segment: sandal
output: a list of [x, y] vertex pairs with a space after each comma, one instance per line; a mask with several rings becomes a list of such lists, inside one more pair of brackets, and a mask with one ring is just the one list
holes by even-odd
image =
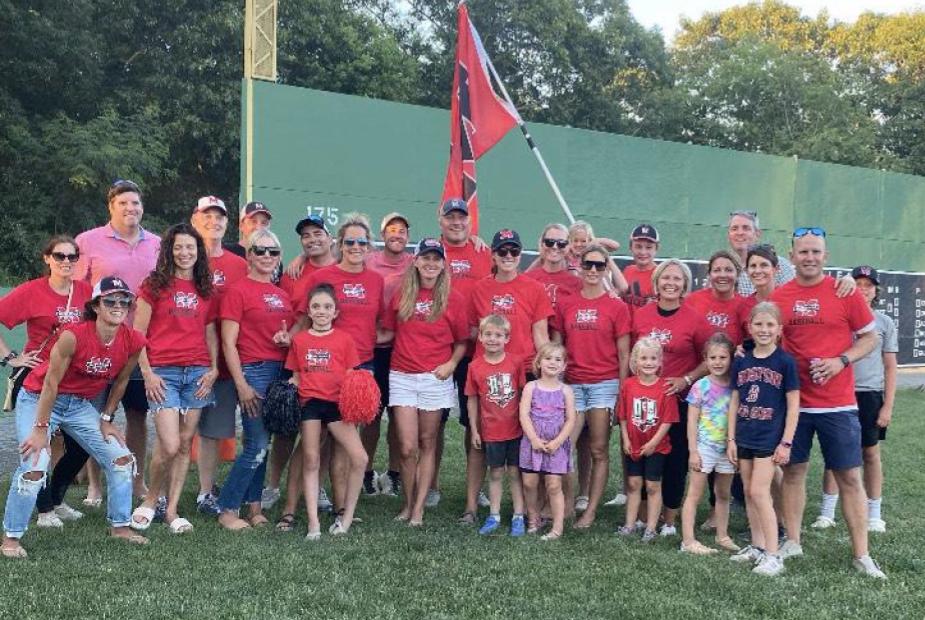
[[193, 526], [189, 521], [182, 517], [178, 517], [171, 521], [168, 525], [170, 532], [177, 535], [193, 532]]
[[87, 497], [82, 500], [82, 505], [93, 508], [99, 508], [102, 503], [102, 497], [93, 498]]
[[26, 551], [23, 547], [19, 546], [13, 547], [7, 547], [3, 546], [5, 547], [0, 547], [0, 554], [7, 558], [16, 559], [25, 559], [29, 556]]
[[119, 536], [111, 534], [110, 535], [111, 538], [119, 540], [123, 540], [130, 544], [142, 545], [146, 545], [150, 543], [149, 539], [139, 534], [133, 533], [127, 536]]
[[737, 552], [742, 549], [728, 536], [723, 537], [718, 537], [715, 539], [715, 543], [724, 550], [732, 552]]
[[457, 522], [462, 525], [473, 525], [477, 524], [477, 518], [475, 514], [467, 511], [462, 514], [459, 518]]
[[[142, 505], [132, 511], [130, 527], [135, 530], [140, 531], [144, 531], [148, 529], [154, 520], [155, 514], [155, 509]], [[143, 522], [138, 519], [144, 519]]]
[[248, 522], [252, 527], [257, 528], [265, 526], [269, 523], [269, 519], [262, 514], [258, 514], [252, 516], [247, 519]]
[[550, 530], [550, 531], [539, 538], [543, 541], [551, 541], [558, 540], [563, 534], [554, 530]]
[[[281, 532], [289, 532], [293, 530], [295, 521], [295, 515], [291, 513], [286, 513], [278, 520], [275, 526], [276, 531]], [[318, 532], [319, 537], [321, 532]]]
[[320, 530], [315, 532], [310, 531], [306, 534], [305, 539], [307, 541], [316, 541], [320, 540], [321, 536]]
[[527, 530], [526, 529], [527, 534], [535, 534], [539, 532], [542, 526], [541, 520], [529, 520]]
[[680, 546], [680, 552], [695, 555], [708, 555], [717, 553], [718, 550], [708, 547], [696, 540], [689, 545], [686, 545], [682, 542]]

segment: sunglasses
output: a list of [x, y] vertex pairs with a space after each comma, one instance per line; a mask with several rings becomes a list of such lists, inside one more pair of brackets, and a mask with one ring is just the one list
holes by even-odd
[[586, 260], [581, 262], [582, 270], [591, 271], [591, 270], [598, 271], [605, 271], [607, 267], [607, 261], [602, 261]]
[[103, 298], [101, 301], [104, 307], [109, 308], [128, 308], [132, 305], [132, 300], [128, 298]]
[[495, 254], [500, 257], [518, 257], [521, 255], [522, 249], [518, 247], [503, 247], [495, 250]]
[[352, 247], [356, 246], [365, 247], [369, 245], [369, 240], [365, 238], [343, 238], [343, 245], [347, 247]]
[[268, 254], [272, 257], [278, 257], [281, 253], [281, 249], [277, 247], [261, 246], [254, 246], [250, 249], [252, 253], [257, 256], [264, 256]]
[[546, 248], [550, 248], [556, 247], [559, 249], [565, 249], [568, 245], [569, 242], [566, 240], [544, 238], [543, 243]]
[[826, 232], [823, 228], [819, 227], [798, 227], [793, 232], [793, 238], [800, 238], [809, 235], [825, 238], [826, 236]]
[[53, 259], [57, 262], [61, 263], [67, 260], [72, 263], [76, 263], [79, 258], [79, 253], [74, 253], [52, 252], [51, 255]]

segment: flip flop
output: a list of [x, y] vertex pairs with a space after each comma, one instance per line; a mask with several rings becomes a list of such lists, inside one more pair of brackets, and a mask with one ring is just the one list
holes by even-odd
[[25, 549], [20, 546], [14, 548], [4, 547], [0, 547], [0, 554], [7, 558], [16, 559], [26, 559], [28, 555]]
[[738, 552], [741, 548], [728, 536], [724, 537], [717, 537], [714, 542], [720, 547], [727, 551], [734, 552]]
[[189, 521], [182, 517], [178, 517], [170, 522], [168, 526], [171, 533], [174, 534], [183, 534], [193, 532], [193, 526]]
[[470, 512], [465, 512], [458, 518], [458, 523], [464, 525], [474, 525], [477, 523], [477, 519], [474, 513]]
[[557, 540], [562, 536], [562, 532], [557, 532], [554, 530], [550, 530], [549, 532], [541, 536], [540, 539], [543, 541], [553, 541]]
[[261, 514], [257, 514], [247, 519], [251, 526], [255, 528], [263, 527], [269, 524], [269, 519]]
[[111, 538], [125, 541], [126, 543], [140, 545], [146, 545], [150, 543], [149, 539], [139, 534], [132, 534], [128, 536], [118, 536], [110, 534]]
[[[275, 525], [276, 531], [283, 532], [289, 532], [293, 530], [295, 521], [295, 515], [291, 513], [286, 513], [279, 519]], [[320, 531], [319, 534], [320, 537]]]
[[[130, 527], [137, 531], [144, 531], [148, 529], [154, 520], [155, 513], [155, 509], [141, 505], [134, 510], [131, 517]], [[141, 522], [137, 519], [144, 519], [144, 522]]]
[[681, 544], [680, 549], [681, 553], [687, 553], [693, 555], [708, 555], [717, 553], [717, 550], [704, 545], [698, 541], [695, 541], [689, 545]]

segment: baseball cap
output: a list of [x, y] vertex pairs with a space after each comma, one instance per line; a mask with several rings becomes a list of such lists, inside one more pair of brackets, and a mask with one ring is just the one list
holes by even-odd
[[391, 212], [384, 217], [381, 222], [380, 231], [384, 231], [391, 222], [395, 220], [401, 220], [405, 224], [406, 228], [410, 229], [411, 228], [409, 220], [405, 216], [400, 213], [396, 212]]
[[469, 212], [467, 203], [460, 198], [450, 198], [443, 203], [441, 210], [441, 215], [447, 215], [453, 211], [460, 211], [468, 216]]
[[435, 252], [439, 254], [441, 258], [445, 258], [445, 251], [443, 246], [439, 240], [429, 237], [424, 237], [419, 243], [416, 254], [418, 256], [428, 252]]
[[323, 217], [316, 214], [311, 214], [298, 221], [295, 227], [296, 234], [302, 235], [302, 229], [307, 226], [314, 226], [328, 233]]
[[272, 219], [272, 214], [263, 202], [252, 201], [254, 202], [248, 202], [241, 210], [239, 216], [239, 222], [258, 213], [264, 213], [268, 219]]
[[219, 197], [209, 195], [211, 196], [204, 196], [199, 198], [196, 206], [194, 209], [194, 213], [203, 212], [211, 208], [216, 208], [222, 211], [223, 214], [227, 216], [228, 212], [224, 202]]
[[491, 246], [493, 252], [502, 246], [507, 245], [513, 245], [522, 248], [523, 246], [518, 233], [511, 229], [501, 229], [494, 235]]
[[648, 240], [658, 244], [659, 241], [659, 235], [655, 227], [648, 224], [642, 224], [634, 228], [630, 236], [630, 240]]
[[106, 276], [99, 280], [93, 289], [91, 300], [95, 300], [103, 296], [115, 293], [125, 293], [133, 297], [135, 296], [126, 282], [117, 276]]
[[853, 269], [851, 273], [852, 278], [856, 280], [859, 278], [866, 278], [872, 281], [876, 287], [880, 285], [878, 272], [874, 267], [863, 265], [865, 266], [858, 266]]

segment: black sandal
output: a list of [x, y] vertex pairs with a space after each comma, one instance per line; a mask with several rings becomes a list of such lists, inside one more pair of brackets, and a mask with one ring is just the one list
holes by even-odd
[[277, 522], [275, 526], [276, 531], [281, 532], [288, 532], [293, 531], [295, 522], [295, 515], [291, 513], [287, 513], [282, 516]]

